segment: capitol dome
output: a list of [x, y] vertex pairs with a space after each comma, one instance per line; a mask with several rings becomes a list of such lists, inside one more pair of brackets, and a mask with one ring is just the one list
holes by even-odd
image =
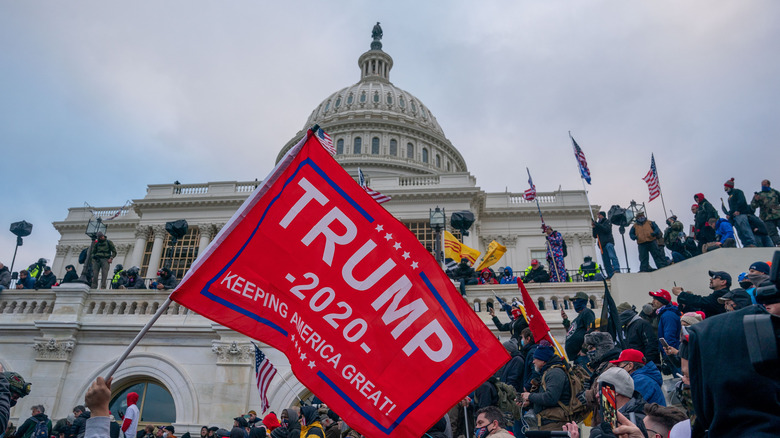
[[467, 166], [462, 156], [446, 137], [441, 127], [429, 109], [415, 96], [391, 83], [388, 77], [394, 60], [381, 49], [381, 29], [376, 25], [370, 50], [359, 56], [360, 81], [335, 92], [322, 101], [310, 115], [303, 129], [287, 143], [277, 157], [277, 163], [284, 155], [301, 137], [306, 130], [317, 124], [330, 135], [337, 150], [334, 158], [351, 174], [356, 175], [359, 166], [369, 176], [428, 175], [467, 172]]

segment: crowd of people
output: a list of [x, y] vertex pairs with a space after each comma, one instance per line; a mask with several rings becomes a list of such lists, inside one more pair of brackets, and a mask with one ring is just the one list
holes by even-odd
[[79, 258], [79, 264], [84, 265], [83, 278], [77, 273], [77, 269], [74, 265], [70, 264], [65, 267], [66, 272], [63, 278], [58, 280], [45, 258], [41, 258], [26, 269], [22, 269], [17, 273], [11, 273], [8, 267], [0, 262], [0, 293], [6, 289], [48, 289], [63, 284], [80, 282], [90, 285], [93, 289], [99, 287], [104, 290], [108, 285], [111, 289], [144, 289], [173, 290], [178, 283], [175, 273], [167, 266], [158, 270], [157, 277], [148, 282], [140, 276], [140, 267], [134, 266], [125, 270], [123, 264], [117, 264], [114, 268], [112, 275], [109, 279], [109, 270], [116, 253], [116, 249], [112, 241], [107, 238], [102, 232], [98, 232], [95, 239], [90, 247], [83, 250]]

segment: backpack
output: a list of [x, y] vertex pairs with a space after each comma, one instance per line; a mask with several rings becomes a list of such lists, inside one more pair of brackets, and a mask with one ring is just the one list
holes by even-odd
[[49, 438], [48, 419], [43, 419], [45, 420], [38, 421], [35, 428], [29, 438]]
[[[567, 365], [555, 365], [546, 370], [545, 374], [551, 370], [557, 368], [561, 369], [566, 373], [570, 388], [570, 398], [568, 406], [559, 401], [557, 407], [545, 409], [538, 416], [540, 424], [542, 417], [549, 420], [559, 422], [581, 422], [590, 414], [590, 409], [578, 398], [578, 394], [582, 393], [585, 389], [585, 383], [590, 377], [590, 373], [583, 366], [565, 364]], [[546, 391], [544, 380], [544, 375], [541, 379], [542, 389]]]
[[517, 393], [514, 387], [506, 383], [497, 380], [494, 384], [497, 390], [498, 398], [497, 407], [503, 412], [508, 419], [510, 417], [514, 420], [519, 420], [522, 416], [521, 407], [515, 401], [517, 398]]
[[88, 249], [87, 247], [80, 252], [78, 259], [78, 263], [80, 264], [84, 264], [86, 262]]
[[564, 257], [566, 257], [568, 256], [568, 252], [567, 247], [565, 240], [562, 239], [562, 252]]

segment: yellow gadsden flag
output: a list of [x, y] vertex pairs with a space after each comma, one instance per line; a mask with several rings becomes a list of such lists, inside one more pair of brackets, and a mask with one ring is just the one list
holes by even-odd
[[483, 259], [479, 265], [475, 270], [478, 272], [498, 262], [508, 249], [494, 240], [489, 244], [486, 254]]
[[444, 233], [444, 237], [445, 257], [450, 258], [459, 263], [463, 257], [470, 261], [472, 265], [474, 264], [481, 253], [478, 251], [463, 244], [451, 233], [445, 230]]

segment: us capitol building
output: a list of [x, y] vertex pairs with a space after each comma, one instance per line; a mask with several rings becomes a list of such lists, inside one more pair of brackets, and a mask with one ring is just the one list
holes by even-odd
[[[301, 128], [280, 151], [277, 160], [303, 136], [306, 129], [317, 123], [330, 134], [337, 149], [336, 159], [354, 178], [361, 167], [370, 187], [393, 198], [383, 206], [417, 235], [422, 245], [433, 248], [434, 233], [429, 224], [429, 210], [438, 206], [448, 213], [469, 209], [477, 219], [463, 243], [484, 253], [492, 239], [508, 247], [507, 253], [494, 268], [508, 266], [521, 273], [534, 257], [545, 263], [545, 244], [535, 203], [523, 200], [521, 187], [514, 192], [488, 193], [479, 188], [462, 155], [448, 139], [431, 110], [413, 95], [389, 81], [394, 59], [382, 50], [381, 30], [376, 27], [370, 49], [358, 57], [359, 81], [328, 96], [313, 111]], [[12, 409], [12, 421], [17, 425], [28, 416], [31, 405], [42, 404], [51, 418], [63, 418], [82, 401], [89, 384], [98, 376], [105, 375], [142, 326], [164, 301], [167, 294], [154, 290], [90, 290], [87, 285], [71, 284], [49, 290], [31, 291], [6, 290], [0, 296], [0, 362], [5, 369], [21, 373], [32, 385], [32, 393]], [[260, 411], [259, 397], [254, 382], [254, 356], [250, 339], [173, 303], [114, 375], [112, 413], [124, 410], [124, 395], [131, 390], [140, 393], [141, 424], [174, 424], [178, 435], [188, 431], [196, 434], [202, 425], [229, 426], [233, 417], [250, 409]], [[64, 276], [66, 264], [77, 264], [79, 253], [90, 244], [85, 232], [88, 221], [101, 216], [118, 251], [113, 265], [139, 266], [143, 277], [154, 277], [158, 269], [169, 262], [179, 279], [253, 190], [259, 182], [222, 181], [193, 184], [149, 184], [144, 197], [133, 201], [132, 207], [70, 208], [66, 218], [53, 224], [61, 234], [52, 267], [59, 279]], [[595, 255], [586, 196], [580, 189], [537, 194], [547, 223], [563, 234], [568, 246], [567, 268], [576, 269], [586, 255]], [[287, 359], [279, 352], [264, 345], [264, 352], [279, 371], [267, 393], [275, 413], [312, 395], [291, 373]], [[570, 308], [567, 298], [584, 289], [598, 308], [602, 284], [571, 283], [528, 286], [549, 321], [560, 320], [559, 307]], [[519, 296], [516, 285], [469, 286], [466, 300], [496, 333], [486, 309], [493, 304], [493, 291], [505, 298]], [[191, 228], [173, 249], [164, 223], [186, 218]], [[555, 324], [554, 334], [562, 335], [560, 324]]]

